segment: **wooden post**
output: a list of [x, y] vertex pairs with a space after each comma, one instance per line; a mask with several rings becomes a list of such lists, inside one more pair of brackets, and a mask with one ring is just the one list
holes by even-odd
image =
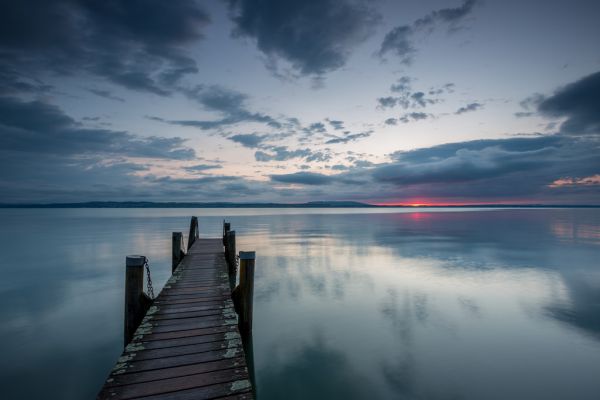
[[188, 240], [188, 244], [187, 249], [189, 251], [195, 241], [198, 237], [199, 236], [198, 227], [198, 221], [196, 215], [191, 218]]
[[236, 284], [236, 261], [235, 257], [236, 253], [236, 235], [235, 231], [227, 231], [225, 238], [225, 257], [227, 264], [230, 284], [230, 288], [233, 290]]
[[228, 265], [229, 274], [235, 274], [236, 270], [236, 259], [235, 261], [236, 253], [236, 231], [229, 231], [227, 234], [227, 253], [226, 258]]
[[172, 272], [175, 270], [185, 254], [184, 251], [183, 240], [183, 236], [181, 232], [173, 232], [172, 235]]
[[227, 234], [230, 230], [230, 223], [224, 221], [223, 224], [223, 244], [226, 245], [226, 238]]
[[255, 251], [250, 252], [239, 252], [240, 262], [240, 282], [239, 286], [240, 314], [240, 326], [244, 332], [252, 332], [253, 306], [254, 278], [255, 260]]
[[144, 304], [143, 294], [144, 272], [144, 265], [146, 257], [138, 255], [126, 256], [125, 302], [124, 331], [124, 344], [127, 345], [131, 340], [135, 331], [141, 322], [146, 311]]

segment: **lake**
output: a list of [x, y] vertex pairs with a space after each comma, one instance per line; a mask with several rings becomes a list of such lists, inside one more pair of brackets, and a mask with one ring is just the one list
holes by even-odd
[[171, 231], [187, 232], [190, 215], [198, 215], [201, 237], [219, 237], [223, 218], [228, 218], [237, 234], [237, 249], [257, 251], [254, 310], [254, 368], [259, 399], [597, 399], [600, 387], [600, 209], [407, 209], [0, 209], [0, 341], [1, 345], [0, 378], [3, 399], [93, 399], [122, 350], [125, 255], [142, 254], [149, 257], [155, 289], [160, 289], [170, 274]]

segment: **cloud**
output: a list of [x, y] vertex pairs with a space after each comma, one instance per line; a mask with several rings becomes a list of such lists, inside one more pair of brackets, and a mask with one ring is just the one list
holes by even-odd
[[280, 161], [284, 161], [296, 158], [302, 158], [307, 162], [324, 162], [331, 159], [331, 155], [323, 151], [318, 151], [314, 152], [307, 148], [303, 149], [290, 150], [285, 146], [267, 146], [266, 149], [271, 152], [259, 151], [255, 152], [255, 160], [261, 162]]
[[343, 130], [344, 128], [344, 122], [340, 120], [333, 120], [327, 119], [327, 122], [336, 130]]
[[398, 121], [398, 119], [394, 118], [388, 118], [383, 122], [387, 125], [393, 125], [393, 126], [397, 125]]
[[413, 91], [411, 83], [413, 81], [410, 77], [402, 77], [395, 83], [390, 86], [390, 91], [397, 95], [381, 97], [377, 99], [377, 109], [386, 109], [398, 106], [406, 110], [407, 109], [424, 108], [429, 105], [436, 104], [443, 100], [440, 98], [432, 98], [427, 96], [437, 95], [437, 96], [453, 90], [454, 84], [450, 83], [439, 87], [430, 88], [427, 94], [423, 91]]
[[557, 90], [553, 95], [538, 102], [538, 112], [545, 116], [554, 117], [563, 117], [567, 119], [560, 126], [560, 131], [565, 134], [574, 135], [596, 135], [600, 134], [600, 71], [582, 78]]
[[265, 135], [261, 135], [254, 133], [250, 134], [239, 134], [227, 137], [228, 139], [234, 142], [239, 143], [245, 147], [252, 148], [257, 148], [263, 143], [267, 136]]
[[31, 77], [25, 76], [20, 72], [10, 65], [10, 61], [6, 60], [2, 60], [4, 61], [0, 66], [0, 95], [12, 95], [25, 93], [28, 94], [40, 94], [42, 95], [48, 93], [55, 88], [51, 85], [46, 84], [39, 79]]
[[267, 58], [269, 67], [279, 74], [278, 60], [286, 60], [294, 71], [302, 75], [321, 75], [338, 69], [345, 64], [354, 47], [367, 39], [379, 18], [366, 1], [334, 0], [295, 0], [283, 2], [278, 0], [229, 0], [231, 16], [235, 25], [234, 36], [254, 38], [258, 48]]
[[341, 164], [337, 164], [332, 166], [331, 167], [332, 170], [341, 171], [348, 170], [349, 168], [348, 166]]
[[194, 150], [185, 146], [185, 140], [178, 137], [169, 138], [152, 136], [146, 137], [139, 137], [126, 132], [101, 129], [92, 129], [83, 127], [55, 106], [39, 101], [27, 102], [12, 98], [0, 97], [0, 148], [6, 151], [63, 155], [90, 155], [97, 156], [103, 154], [133, 157], [141, 157], [186, 160], [195, 158]]
[[201, 105], [207, 110], [216, 112], [222, 115], [220, 119], [206, 120], [169, 120], [158, 117], [148, 117], [154, 120], [175, 125], [199, 128], [203, 130], [217, 129], [244, 122], [250, 122], [261, 123], [273, 128], [281, 128], [283, 125], [271, 116], [265, 114], [252, 112], [247, 109], [246, 101], [248, 96], [235, 90], [229, 89], [219, 85], [197, 85], [190, 88], [179, 87], [179, 90], [184, 93], [187, 97]]
[[255, 157], [256, 161], [262, 162], [277, 161], [284, 161], [295, 158], [304, 158], [309, 156], [313, 153], [308, 149], [287, 150], [289, 149], [286, 146], [270, 147], [271, 153], [267, 153], [263, 151], [259, 151], [255, 152]]
[[416, 51], [412, 43], [412, 36], [415, 30], [409, 25], [402, 25], [394, 28], [389, 32], [385, 36], [378, 53], [382, 58], [388, 53], [392, 53], [401, 59], [401, 63], [408, 64], [412, 61], [412, 56]]
[[391, 108], [395, 107], [398, 103], [398, 98], [390, 96], [386, 96], [388, 97], [381, 97], [377, 99], [378, 104], [378, 108], [382, 109]]
[[534, 112], [518, 112], [514, 113], [514, 116], [518, 118], [522, 118], [529, 117], [535, 114]]
[[350, 142], [355, 141], [361, 138], [365, 138], [371, 136], [371, 135], [373, 131], [365, 131], [367, 132], [363, 132], [352, 134], [349, 132], [345, 132], [345, 135], [341, 137], [337, 137], [337, 136], [325, 142], [327, 144], [335, 144], [342, 143], [344, 144]]
[[[531, 138], [518, 138], [474, 141], [448, 144], [393, 154], [394, 162], [372, 169], [374, 180], [402, 186], [429, 185], [425, 188], [420, 187], [424, 194], [428, 192], [440, 194], [445, 191], [444, 196], [451, 196], [452, 189], [464, 195], [477, 196], [490, 195], [493, 191], [508, 190], [503, 196], [517, 196], [522, 192], [531, 194], [539, 191], [566, 171], [576, 170], [582, 175], [588, 174], [599, 166], [600, 156], [589, 154], [588, 145], [597, 148], [597, 144], [573, 141], [559, 135], [550, 135]], [[464, 186], [453, 186], [458, 183]]]
[[298, 173], [284, 174], [274, 175], [270, 175], [270, 179], [275, 182], [292, 184], [311, 185], [324, 185], [333, 182], [333, 178], [330, 176], [322, 174], [309, 172], [296, 172]]
[[308, 127], [303, 128], [303, 131], [308, 134], [319, 133], [324, 133], [326, 132], [326, 128], [324, 124], [320, 122], [310, 124]]
[[477, 102], [474, 102], [460, 108], [455, 112], [456, 116], [464, 113], [476, 111], [484, 107], [483, 106], [483, 105]]
[[190, 166], [184, 167], [186, 171], [191, 172], [200, 172], [213, 169], [221, 169], [222, 167], [221, 165], [207, 164], [198, 164]]
[[142, 178], [155, 166], [166, 173], [165, 168], [173, 164], [179, 170], [182, 161], [196, 160], [195, 150], [187, 146], [186, 140], [178, 137], [140, 136], [123, 131], [89, 128], [67, 115], [57, 107], [44, 101], [28, 101], [0, 96], [0, 198], [4, 202], [80, 201], [99, 200], [146, 200], [159, 198], [172, 200], [166, 186], [150, 183]]
[[111, 100], [122, 102], [126, 102], [123, 98], [113, 95], [110, 91], [106, 90], [98, 89], [87, 89], [90, 93], [94, 94], [97, 96]]
[[600, 186], [600, 174], [596, 174], [592, 176], [582, 177], [581, 178], [575, 177], [570, 177], [560, 178], [552, 182], [549, 187], [555, 188], [559, 187], [570, 186], [569, 187], [582, 185], [585, 186]]
[[463, 4], [459, 7], [442, 9], [434, 11], [410, 24], [397, 26], [386, 34], [381, 44], [378, 54], [382, 59], [386, 54], [391, 53], [398, 57], [403, 64], [410, 64], [416, 49], [413, 44], [413, 37], [417, 32], [432, 30], [441, 22], [450, 26], [450, 31], [456, 30], [456, 24], [473, 11], [473, 8], [477, 2], [476, 0], [465, 0]]
[[544, 100], [544, 96], [543, 95], [539, 93], [535, 93], [521, 101], [519, 104], [523, 109], [528, 111], [532, 110], [536, 110], [540, 103]]
[[[170, 93], [170, 87], [184, 75], [197, 72], [196, 62], [182, 50], [182, 46], [200, 39], [203, 28], [209, 21], [209, 16], [197, 2], [190, 0], [179, 1], [172, 4], [157, 0], [108, 1], [70, 0], [44, 1], [23, 0], [4, 4], [0, 16], [0, 48], [4, 62], [3, 70], [13, 74], [16, 70], [34, 79], [40, 79], [49, 72], [61, 75], [75, 75], [86, 73], [102, 77], [113, 83], [130, 89], [164, 95]], [[6, 92], [6, 82], [0, 79], [0, 84]]]
[[416, 121], [428, 119], [429, 118], [433, 116], [430, 114], [425, 113], [421, 112], [412, 112], [402, 115], [398, 120], [403, 123], [408, 123], [412, 121]]

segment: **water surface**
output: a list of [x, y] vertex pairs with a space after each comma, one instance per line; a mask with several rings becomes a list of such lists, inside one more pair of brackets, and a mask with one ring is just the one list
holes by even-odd
[[170, 274], [170, 232], [186, 231], [190, 215], [199, 215], [202, 236], [219, 236], [223, 217], [228, 217], [237, 233], [238, 250], [257, 250], [254, 314], [254, 365], [259, 399], [580, 399], [597, 399], [600, 382], [600, 209], [455, 210], [375, 209], [35, 209], [5, 210], [0, 210], [0, 303], [2, 360], [0, 366], [0, 384], [5, 398], [93, 399], [122, 349], [124, 256], [131, 253], [149, 256], [155, 285], [160, 288]]

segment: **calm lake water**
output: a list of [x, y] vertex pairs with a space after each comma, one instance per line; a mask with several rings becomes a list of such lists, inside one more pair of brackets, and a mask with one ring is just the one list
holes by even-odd
[[257, 250], [253, 336], [258, 399], [599, 399], [600, 387], [600, 209], [455, 210], [379, 209], [33, 209], [1, 210], [0, 215], [0, 347], [0, 385], [3, 399], [93, 399], [121, 351], [125, 254], [145, 254], [150, 260], [155, 288], [161, 288], [170, 274], [171, 231], [187, 231], [190, 215], [198, 215], [202, 236], [219, 237], [224, 216], [230, 220], [237, 234], [238, 250]]

